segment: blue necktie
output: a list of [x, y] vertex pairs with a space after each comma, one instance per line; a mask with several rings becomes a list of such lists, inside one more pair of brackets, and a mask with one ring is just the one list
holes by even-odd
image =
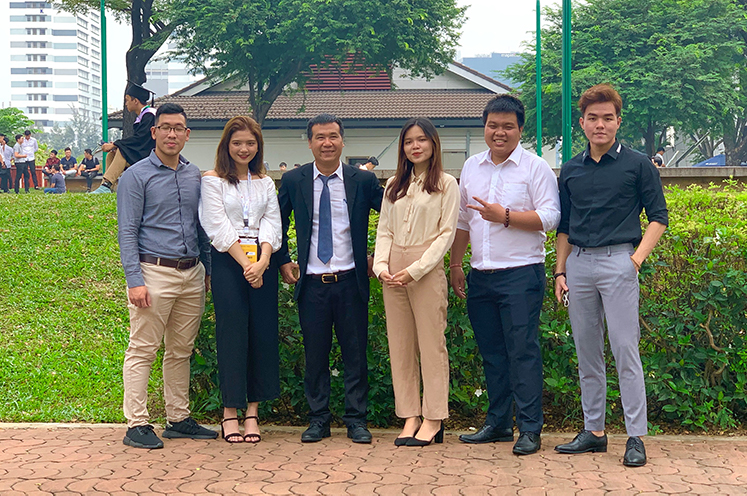
[[327, 264], [331, 258], [333, 253], [333, 244], [331, 220], [331, 211], [330, 192], [328, 182], [332, 176], [327, 177], [322, 175], [317, 176], [322, 180], [323, 184], [319, 205], [319, 226], [317, 252], [317, 256], [322, 263]]

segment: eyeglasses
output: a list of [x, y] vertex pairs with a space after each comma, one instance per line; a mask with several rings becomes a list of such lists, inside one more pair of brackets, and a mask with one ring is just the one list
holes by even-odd
[[186, 127], [182, 126], [177, 126], [175, 127], [163, 125], [161, 126], [155, 126], [159, 131], [165, 134], [169, 134], [173, 131], [175, 134], [180, 135], [185, 133], [187, 129]]

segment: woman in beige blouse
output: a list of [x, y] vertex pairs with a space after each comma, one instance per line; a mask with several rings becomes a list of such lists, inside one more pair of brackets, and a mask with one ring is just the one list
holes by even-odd
[[[443, 260], [455, 236], [459, 207], [459, 193], [456, 179], [443, 172], [440, 141], [435, 127], [427, 118], [413, 118], [406, 123], [400, 134], [397, 172], [387, 183], [379, 221], [373, 270], [382, 283], [395, 399], [396, 416], [406, 419], [404, 429], [394, 442], [396, 446], [422, 446], [443, 441], [443, 421], [448, 415], [449, 365], [444, 333], [447, 321], [447, 286]], [[420, 397], [421, 371], [423, 379], [422, 409]]]

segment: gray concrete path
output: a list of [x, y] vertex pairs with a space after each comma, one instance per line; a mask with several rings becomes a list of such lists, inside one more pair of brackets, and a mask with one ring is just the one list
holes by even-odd
[[457, 433], [447, 432], [444, 444], [418, 448], [394, 447], [395, 430], [373, 430], [374, 442], [370, 445], [355, 445], [346, 438], [344, 429], [333, 429], [332, 437], [313, 444], [300, 444], [300, 428], [262, 426], [262, 442], [256, 445], [246, 444], [230, 445], [223, 441], [164, 440], [166, 448], [152, 451], [126, 447], [121, 443], [126, 429], [120, 425], [0, 424], [0, 496], [49, 494], [57, 496], [99, 494], [123, 495], [201, 494], [352, 495], [504, 495], [699, 494], [747, 494], [747, 437], [660, 436], [645, 438], [650, 462], [643, 468], [627, 468], [621, 465], [626, 436], [610, 436], [609, 452], [603, 454], [561, 455], [552, 451], [555, 445], [572, 439], [572, 435], [547, 433], [542, 436], [543, 448], [538, 454], [520, 458], [511, 454], [512, 444], [468, 445], [458, 442]]

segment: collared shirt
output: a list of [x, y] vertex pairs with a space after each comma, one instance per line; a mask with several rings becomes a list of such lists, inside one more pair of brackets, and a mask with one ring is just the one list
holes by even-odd
[[[389, 258], [392, 245], [409, 246], [430, 245], [420, 258], [407, 267], [408, 274], [417, 281], [441, 264], [454, 239], [459, 211], [459, 189], [456, 179], [451, 175], [443, 174], [440, 182], [441, 192], [428, 193], [423, 189], [425, 173], [418, 176], [412, 175], [406, 195], [392, 203], [385, 192], [378, 225], [373, 271], [378, 277], [381, 272], [389, 269]], [[395, 177], [391, 177], [387, 183], [386, 192]]]
[[59, 171], [51, 176], [50, 181], [50, 187], [55, 189], [58, 192], [66, 192], [66, 186], [64, 177]]
[[[16, 143], [13, 147], [14, 153], [18, 153], [20, 155], [25, 155], [25, 154], [22, 148], [22, 144]], [[17, 164], [25, 163], [27, 161], [27, 157], [23, 157], [19, 158], [14, 156], [16, 165]]]
[[[493, 164], [490, 150], [472, 156], [466, 161], [460, 176], [460, 210], [458, 228], [469, 232], [472, 250], [471, 266], [478, 270], [504, 269], [545, 262], [544, 243], [546, 239], [545, 232], [553, 229], [558, 225], [560, 210], [556, 176], [546, 161], [526, 150], [519, 144], [504, 163]], [[542, 223], [543, 231], [527, 231], [510, 226], [506, 228], [503, 224], [484, 220], [478, 211], [466, 208], [468, 204], [479, 205], [472, 197], [478, 197], [490, 203], [496, 203], [515, 212], [535, 211]]]
[[206, 270], [206, 274], [210, 274], [209, 240], [200, 226], [198, 218], [198, 206], [200, 197], [201, 175], [199, 169], [180, 156], [178, 166], [175, 170], [163, 164], [154, 151], [145, 159], [129, 167], [120, 177], [117, 195], [120, 255], [129, 288], [145, 285], [140, 266], [139, 255], [143, 254], [172, 259], [200, 256]]
[[597, 247], [628, 243], [638, 246], [642, 238], [640, 215], [644, 207], [649, 221], [668, 225], [668, 214], [659, 173], [646, 155], [626, 147], [616, 141], [607, 153], [603, 155], [598, 163], [591, 158], [588, 148], [562, 166], [559, 181], [562, 214], [558, 232], [568, 234], [570, 244], [582, 247]]
[[60, 163], [62, 167], [63, 170], [68, 170], [75, 167], [77, 164], [75, 157], [71, 156], [69, 160], [65, 157], [64, 157], [60, 159]]
[[0, 147], [0, 155], [2, 155], [4, 164], [4, 168], [10, 168], [12, 164], [12, 160], [14, 157], [14, 151], [12, 147], [3, 143]]
[[38, 149], [38, 144], [35, 138], [31, 137], [27, 140], [24, 136], [21, 141], [21, 145], [22, 153], [27, 155], [26, 161], [30, 162], [35, 160], [34, 154]]
[[317, 255], [319, 228], [319, 206], [323, 183], [320, 177], [321, 173], [314, 162], [313, 167], [314, 188], [311, 238], [309, 256], [306, 274], [317, 274], [332, 273], [349, 270], [355, 268], [352, 245], [350, 221], [344, 184], [342, 162], [338, 167], [336, 171], [329, 176], [328, 185], [330, 192], [332, 233], [333, 241], [333, 255], [327, 264], [322, 264]]

